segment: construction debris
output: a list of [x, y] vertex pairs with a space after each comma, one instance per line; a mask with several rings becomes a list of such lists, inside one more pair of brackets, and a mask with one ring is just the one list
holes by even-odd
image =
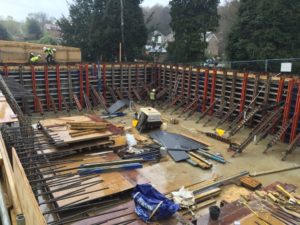
[[184, 208], [187, 208], [195, 204], [195, 198], [192, 191], [188, 191], [183, 187], [176, 192], [172, 192], [172, 197], [174, 202]]
[[[8, 192], [8, 201], [4, 203], [13, 210], [12, 215], [23, 214], [27, 224], [33, 225], [88, 224], [145, 224], [136, 214], [134, 202], [127, 200], [136, 184], [152, 183], [160, 192], [181, 205], [183, 209], [167, 220], [166, 224], [188, 224], [192, 219], [199, 224], [208, 224], [208, 220], [215, 218], [217, 223], [224, 225], [236, 223], [247, 224], [300, 224], [299, 196], [295, 192], [296, 186], [276, 182], [273, 186], [264, 187], [264, 179], [257, 181], [253, 177], [299, 169], [298, 165], [286, 168], [274, 160], [274, 169], [250, 174], [246, 171], [227, 177], [228, 171], [237, 170], [236, 158], [229, 161], [225, 146], [217, 141], [229, 144], [235, 155], [244, 151], [254, 140], [258, 143], [269, 135], [273, 135], [267, 145], [265, 153], [281, 140], [290, 143], [285, 148], [284, 160], [291, 153], [296, 154], [299, 141], [299, 101], [297, 78], [277, 77], [266, 75], [247, 74], [229, 71], [207, 70], [192, 67], [151, 64], [121, 64], [85, 65], [74, 65], [34, 66], [26, 67], [0, 66], [0, 88], [4, 95], [0, 100], [6, 112], [0, 115], [2, 139], [0, 163], [2, 162], [4, 192]], [[157, 220], [163, 203], [157, 201], [147, 211], [149, 220]], [[149, 93], [153, 87], [157, 90], [156, 109], [147, 106]], [[215, 216], [205, 215], [199, 216], [199, 210], [219, 202], [223, 204], [213, 206]], [[209, 175], [212, 171], [221, 175], [217, 178], [198, 181]], [[246, 162], [254, 171], [257, 163], [262, 163], [261, 159], [256, 162]], [[217, 130], [208, 130], [214, 128], [207, 126], [209, 122], [216, 124]], [[138, 110], [139, 106], [132, 107], [133, 101], [145, 106]], [[131, 115], [140, 112], [134, 124]], [[43, 117], [38, 119], [29, 117], [32, 113]], [[47, 112], [54, 112], [55, 119], [48, 117]], [[66, 110], [70, 116], [60, 117]], [[243, 127], [253, 127], [250, 132]], [[200, 168], [207, 170], [199, 174]], [[161, 106], [163, 114], [158, 112]], [[39, 120], [37, 125], [31, 122]], [[150, 196], [146, 192], [145, 199]], [[178, 126], [167, 126], [173, 124]]]
[[261, 182], [258, 181], [248, 176], [246, 176], [241, 178], [240, 177], [240, 181], [242, 185], [243, 186], [253, 191], [256, 190], [262, 186]]
[[117, 101], [108, 108], [108, 112], [110, 115], [121, 111], [122, 110], [126, 107], [129, 106], [129, 101], [127, 100], [119, 100]]

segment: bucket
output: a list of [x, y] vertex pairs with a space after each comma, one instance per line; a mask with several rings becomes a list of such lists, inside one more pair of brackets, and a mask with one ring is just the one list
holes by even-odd
[[210, 217], [212, 220], [217, 221], [219, 217], [220, 213], [220, 208], [217, 206], [211, 206], [210, 208], [209, 206], [209, 211]]

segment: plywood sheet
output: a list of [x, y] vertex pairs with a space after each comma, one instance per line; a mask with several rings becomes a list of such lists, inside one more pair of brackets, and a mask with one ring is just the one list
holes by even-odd
[[35, 225], [45, 225], [47, 224], [44, 217], [43, 216], [41, 211], [32, 191], [29, 183], [26, 176], [23, 168], [15, 150], [13, 150], [13, 167], [15, 179], [18, 181], [18, 185], [16, 185], [16, 189], [19, 197], [22, 210], [26, 220], [26, 224]]
[[53, 119], [48, 119], [39, 121], [40, 124], [45, 132], [47, 132], [53, 139], [57, 139], [63, 141], [63, 143], [68, 144], [97, 139], [104, 138], [111, 136], [113, 134], [109, 131], [100, 131], [93, 134], [84, 135], [76, 137], [71, 137], [69, 134], [70, 130], [71, 131], [69, 126], [66, 124], [69, 122], [92, 122], [93, 120], [87, 116], [75, 116], [71, 117], [64, 117]]
[[106, 147], [113, 145], [113, 141], [109, 140], [92, 140], [94, 141], [90, 141], [81, 143], [77, 143], [73, 145], [71, 145], [67, 147], [62, 148], [58, 148], [54, 146], [52, 146], [48, 148], [37, 152], [39, 154], [47, 154], [51, 153], [69, 151], [73, 151], [85, 149], [96, 148], [104, 148], [103, 151], [107, 150]]
[[185, 131], [181, 131], [180, 134], [193, 140], [208, 146], [210, 146], [212, 145], [208, 142], [202, 139], [200, 135], [199, 134], [195, 134]]
[[202, 173], [199, 174], [200, 169], [196, 167], [193, 167], [187, 163], [175, 163], [171, 158], [169, 161], [156, 164], [139, 169], [139, 173], [149, 180], [152, 185], [159, 191], [164, 194], [169, 193], [172, 191], [179, 190], [182, 186], [186, 187], [201, 181], [210, 177], [208, 173], [205, 175]]
[[16, 116], [10, 106], [7, 102], [5, 98], [0, 91], [0, 124], [9, 123], [17, 122], [18, 120]]
[[[69, 193], [80, 189], [83, 187], [87, 187], [83, 193], [79, 193], [82, 195], [57, 201], [58, 206], [61, 207], [72, 204], [72, 203], [77, 204], [101, 198], [122, 192], [130, 189], [135, 187], [118, 172], [112, 172], [114, 173], [103, 174], [100, 176], [95, 177], [89, 180], [80, 183], [84, 186], [72, 188], [58, 192], [53, 193], [53, 198], [59, 198], [60, 196], [64, 196]], [[92, 186], [93, 187], [88, 187], [91, 183], [96, 181], [100, 181], [101, 179], [102, 183], [97, 184]], [[55, 189], [59, 188], [64, 186], [56, 186]], [[83, 198], [85, 200], [78, 201]], [[55, 190], [52, 187], [51, 190]]]
[[[70, 204], [74, 203], [77, 201], [86, 197], [89, 197], [79, 203], [82, 203], [88, 201], [97, 199], [112, 195], [132, 189], [136, 184], [130, 180], [120, 172], [112, 172], [100, 174], [96, 177], [87, 181], [82, 182], [82, 184], [89, 183], [96, 181], [102, 181], [102, 183], [97, 184], [85, 189], [85, 193], [90, 192], [94, 193], [89, 193], [85, 195], [81, 195], [77, 197], [73, 197], [68, 199], [57, 201], [58, 206], [61, 207]], [[87, 158], [83, 161], [64, 164], [65, 168], [63, 169], [74, 168], [78, 168], [81, 164], [85, 163], [84, 164], [107, 161], [106, 157], [99, 156], [95, 156], [97, 157]], [[69, 189], [53, 193], [53, 197], [56, 198], [79, 189], [82, 187], [76, 187], [74, 188], [69, 188]], [[60, 174], [68, 173], [73, 172], [77, 172], [77, 169], [73, 169], [66, 172], [61, 172]], [[77, 156], [68, 159], [78, 159], [82, 158], [82, 156]], [[57, 185], [55, 188], [50, 188], [51, 190], [59, 188]], [[100, 190], [104, 188], [108, 188], [104, 190]]]
[[100, 214], [104, 214], [97, 216], [97, 214], [92, 216], [94, 216], [94, 217], [77, 222], [72, 225], [78, 225], [97, 224], [109, 225], [116, 224], [127, 224], [127, 222], [133, 220], [130, 224], [131, 225], [143, 225], [147, 224], [145, 223], [138, 218], [134, 210], [135, 206], [133, 201], [130, 201], [130, 202], [122, 204], [119, 205], [110, 209], [108, 209], [100, 213]]
[[16, 180], [14, 174], [12, 165], [10, 160], [8, 154], [4, 141], [2, 137], [2, 134], [0, 134], [0, 151], [3, 158], [3, 164], [2, 171], [4, 183], [8, 197], [9, 205], [13, 206], [17, 214], [21, 214], [22, 212], [20, 205], [20, 201], [16, 190]]

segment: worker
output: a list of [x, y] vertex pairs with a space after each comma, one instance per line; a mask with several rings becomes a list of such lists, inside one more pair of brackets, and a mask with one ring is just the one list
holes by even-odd
[[35, 54], [31, 52], [29, 56], [29, 60], [35, 56]]
[[41, 59], [41, 55], [37, 55], [36, 57], [33, 53], [30, 53], [30, 60], [29, 58], [30, 63], [38, 63]]
[[53, 63], [55, 63], [54, 55], [56, 51], [56, 50], [54, 47], [53, 49], [51, 48], [43, 47], [43, 50], [46, 55], [46, 60], [48, 64]]
[[151, 93], [150, 91], [150, 96], [151, 106], [154, 107], [155, 100], [156, 96], [156, 90], [154, 89], [152, 89]]

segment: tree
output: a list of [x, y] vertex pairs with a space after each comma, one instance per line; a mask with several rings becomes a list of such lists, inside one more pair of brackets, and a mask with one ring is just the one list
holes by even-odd
[[7, 18], [0, 21], [1, 24], [6, 28], [8, 33], [10, 34], [12, 39], [17, 40], [23, 40], [24, 36], [23, 35], [22, 28], [23, 24], [14, 20], [13, 17], [9, 16]]
[[6, 28], [1, 24], [0, 25], [0, 40], [11, 40], [10, 34], [8, 32]]
[[27, 17], [25, 25], [26, 33], [26, 39], [29, 40], [38, 40], [43, 36], [43, 32], [41, 27], [39, 23], [36, 19], [34, 19]]
[[181, 62], [194, 62], [199, 60], [203, 60], [205, 56], [205, 49], [207, 48], [206, 35], [208, 31], [214, 32], [218, 25], [218, 21], [219, 17], [217, 11], [217, 7], [220, 0], [173, 0], [170, 2], [171, 8], [171, 15], [172, 19], [171, 26], [175, 34], [175, 41], [169, 44], [168, 49], [171, 57], [174, 61]]
[[46, 24], [51, 22], [51, 21], [48, 17], [46, 13], [40, 12], [36, 12], [38, 13], [29, 13], [27, 17], [27, 18], [37, 21], [41, 27], [44, 27]]
[[158, 4], [151, 7], [147, 7], [143, 8], [144, 17], [145, 23], [146, 21], [146, 26], [149, 32], [154, 32], [152, 31], [157, 30], [166, 35], [171, 33], [171, 29], [170, 24], [171, 23], [170, 8], [169, 6], [163, 6]]
[[238, 18], [238, 11], [240, 3], [239, 0], [232, 0], [230, 1], [226, 0], [224, 4], [219, 6], [218, 8], [218, 12], [220, 16], [219, 25], [216, 34], [219, 40], [219, 49], [220, 55], [224, 57], [225, 56], [225, 52], [226, 44], [228, 40], [228, 36], [232, 28], [235, 24]]
[[52, 35], [47, 34], [46, 35], [42, 37], [39, 41], [40, 44], [45, 44], [54, 45], [58, 45], [58, 40], [51, 36]]
[[[120, 0], [75, 0], [73, 4], [70, 7], [70, 18], [63, 17], [58, 22], [62, 32], [62, 37], [65, 44], [81, 48], [84, 60], [94, 60], [100, 57], [103, 60], [110, 61], [115, 60], [118, 55], [119, 49], [119, 43], [123, 42], [121, 26], [121, 7]], [[122, 0], [124, 4], [123, 12], [124, 14], [124, 33], [123, 53], [125, 52], [123, 59], [126, 54], [128, 60], [132, 60], [137, 57], [141, 56], [143, 46], [146, 44], [147, 35], [147, 31], [144, 23], [142, 10], [140, 7], [141, 0]]]
[[236, 24], [232, 29], [229, 36], [226, 50], [229, 60], [236, 60], [263, 59], [274, 58], [298, 57], [300, 50], [300, 1], [288, 0], [263, 0], [259, 1], [245, 0], [241, 0], [238, 16], [238, 20]]
[[[92, 60], [95, 51], [92, 45], [90, 36], [100, 32], [102, 27], [102, 21], [99, 25], [98, 29], [94, 30], [93, 29], [95, 23], [92, 18], [94, 18], [99, 12], [103, 13], [103, 9], [100, 8], [98, 4], [105, 1], [95, 1], [95, 7], [93, 0], [75, 0], [73, 4], [70, 5], [69, 10], [69, 19], [63, 16], [57, 23], [61, 30], [62, 36], [62, 40], [63, 44], [70, 46], [79, 47], [81, 48], [82, 55], [84, 59], [88, 60]], [[92, 9], [95, 8], [95, 10]]]

